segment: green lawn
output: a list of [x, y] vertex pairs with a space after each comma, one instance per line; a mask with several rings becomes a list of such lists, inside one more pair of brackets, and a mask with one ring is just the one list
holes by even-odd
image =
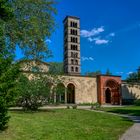
[[126, 114], [127, 114], [135, 116], [140, 116], [140, 106], [127, 106], [125, 107], [118, 107], [110, 108], [111, 107], [104, 108], [100, 108], [104, 111], [111, 112], [115, 113]]
[[0, 140], [118, 140], [119, 136], [123, 133], [125, 132], [125, 130], [133, 124], [131, 121], [124, 118], [103, 113], [98, 113], [90, 111], [80, 110], [68, 109], [65, 109], [61, 110], [53, 110], [35, 113], [14, 112], [10, 112], [11, 117], [9, 125], [9, 128], [4, 132], [0, 133]]

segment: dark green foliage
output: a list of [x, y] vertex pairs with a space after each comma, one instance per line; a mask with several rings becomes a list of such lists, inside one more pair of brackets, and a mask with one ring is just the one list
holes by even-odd
[[13, 64], [13, 55], [11, 55], [11, 50], [8, 45], [9, 42], [6, 37], [5, 34], [6, 23], [8, 23], [11, 19], [12, 21], [13, 16], [12, 9], [8, 3], [8, 0], [0, 0], [0, 130], [2, 130], [7, 127], [7, 124], [9, 119], [7, 107], [11, 102], [14, 98], [15, 96], [16, 86], [15, 88], [16, 83], [16, 79], [18, 76], [19, 70], [17, 65], [15, 64]]
[[9, 115], [8, 117], [7, 111], [8, 111], [6, 103], [3, 97], [0, 96], [0, 130], [5, 130], [3, 129], [7, 128], [7, 124], [9, 120]]
[[63, 63], [53, 62], [51, 64], [50, 62], [49, 73], [52, 74], [60, 75], [64, 74], [63, 65]]
[[98, 103], [94, 103], [91, 105], [91, 109], [96, 109], [94, 110], [99, 109], [100, 109], [101, 105]]
[[139, 106], [140, 106], [140, 99], [134, 101], [134, 105]]
[[138, 82], [138, 73], [134, 72], [134, 73], [129, 74], [128, 78], [125, 80], [129, 83], [134, 83]]
[[13, 15], [13, 11], [8, 2], [8, 0], [0, 0], [0, 19], [6, 21], [10, 19]]
[[133, 83], [131, 84], [136, 83], [140, 83], [140, 67], [138, 67], [137, 72], [134, 72], [130, 74], [129, 75], [126, 80], [128, 83]]
[[9, 3], [12, 6], [13, 10], [14, 18], [7, 23], [6, 26], [5, 35], [9, 40], [9, 46], [14, 50], [16, 45], [18, 44], [24, 54], [26, 58], [31, 59], [39, 59], [39, 60], [48, 58], [51, 54], [51, 53], [46, 42], [44, 41], [49, 38], [50, 38], [51, 33], [54, 31], [54, 27], [55, 23], [53, 14], [54, 15], [56, 13], [56, 9], [54, 8], [54, 4], [55, 4], [54, 0], [10, 0]]
[[51, 86], [48, 82], [46, 77], [46, 79], [42, 77], [43, 78], [39, 78], [37, 77], [30, 80], [25, 76], [23, 75], [21, 75], [18, 82], [18, 87], [19, 97], [17, 101], [18, 105], [22, 107], [23, 107], [24, 110], [30, 110], [34, 111], [38, 110], [38, 108], [45, 104], [47, 101], [48, 103], [48, 98], [50, 97], [51, 91]]
[[8, 114], [7, 113], [7, 108], [11, 103], [12, 105], [12, 103], [16, 96], [16, 80], [18, 76], [19, 72], [19, 70], [18, 65], [14, 64], [12, 64], [13, 57], [8, 54], [5, 53], [5, 56], [0, 54], [0, 130], [3, 130], [7, 125], [9, 118]]
[[107, 75], [112, 75], [112, 74], [109, 69], [107, 69], [106, 74]]

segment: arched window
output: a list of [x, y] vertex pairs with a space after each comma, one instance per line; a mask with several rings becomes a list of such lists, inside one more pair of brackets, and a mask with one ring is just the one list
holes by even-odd
[[70, 83], [69, 85], [68, 83], [67, 90], [67, 103], [75, 103], [75, 86], [74, 85]]
[[56, 88], [56, 102], [59, 103], [65, 103], [65, 87], [63, 83], [59, 83]]
[[78, 65], [78, 60], [75, 60], [75, 64]]
[[74, 64], [74, 60], [72, 58], [71, 60], [71, 64]]
[[71, 67], [71, 71], [73, 72], [74, 71], [74, 67]]
[[75, 71], [78, 72], [78, 67], [77, 68], [76, 66]]

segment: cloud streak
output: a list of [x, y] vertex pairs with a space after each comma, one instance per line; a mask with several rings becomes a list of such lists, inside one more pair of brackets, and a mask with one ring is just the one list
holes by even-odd
[[104, 32], [104, 27], [102, 26], [98, 28], [93, 28], [93, 29], [89, 31], [87, 30], [81, 30], [81, 34], [80, 32], [81, 36], [81, 37], [88, 38], [98, 35], [103, 32]]
[[109, 40], [105, 39], [101, 39], [100, 37], [96, 38], [90, 38], [92, 37], [88, 38], [89, 43], [90, 42], [93, 42], [97, 45], [108, 44], [109, 42]]
[[53, 42], [49, 39], [47, 39], [46, 38], [45, 43], [51, 43]]
[[102, 26], [98, 28], [93, 28], [93, 29], [89, 31], [87, 30], [81, 30], [81, 37], [85, 38], [90, 42], [92, 42], [96, 45], [102, 45], [107, 44], [112, 41], [109, 40], [116, 35], [115, 34], [114, 32], [113, 32], [109, 34], [104, 37], [100, 37], [101, 33], [103, 33], [105, 31], [104, 26]]
[[94, 61], [94, 58], [92, 57], [84, 57], [83, 55], [82, 60], [83, 61]]

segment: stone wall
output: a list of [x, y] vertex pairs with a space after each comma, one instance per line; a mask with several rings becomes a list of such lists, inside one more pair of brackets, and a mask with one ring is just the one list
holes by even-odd
[[45, 62], [38, 61], [32, 60], [24, 60], [20, 62], [20, 68], [21, 66], [20, 70], [26, 72], [33, 72], [37, 70], [34, 68], [39, 68], [40, 73], [41, 72], [45, 72], [46, 74], [49, 70], [49, 64], [48, 64]]
[[64, 76], [64, 84], [66, 88], [70, 83], [74, 85], [75, 87], [75, 102], [76, 104], [83, 103], [96, 103], [97, 101], [97, 84], [96, 77], [92, 77], [78, 76]]
[[125, 100], [129, 99], [132, 100], [136, 99], [140, 99], [140, 84], [134, 84], [134, 85], [123, 82], [122, 85], [122, 99], [127, 99]]

